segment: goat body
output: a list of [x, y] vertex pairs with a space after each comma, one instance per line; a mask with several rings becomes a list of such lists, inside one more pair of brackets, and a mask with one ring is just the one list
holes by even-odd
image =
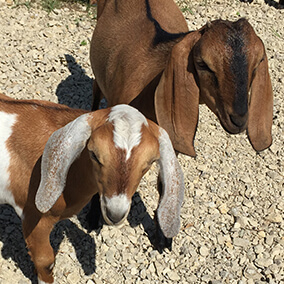
[[55, 223], [78, 213], [91, 199], [94, 194], [99, 193], [103, 216], [107, 223], [111, 225], [119, 224], [125, 220], [130, 209], [131, 199], [142, 177], [156, 160], [159, 162], [163, 179], [163, 191], [158, 209], [158, 219], [160, 227], [166, 236], [172, 237], [178, 233], [180, 208], [183, 197], [183, 176], [167, 133], [153, 122], [149, 121], [139, 112], [135, 109], [126, 105], [120, 105], [110, 108], [93, 112], [71, 109], [65, 106], [47, 102], [23, 100], [19, 102], [0, 94], [0, 151], [1, 155], [0, 166], [0, 202], [12, 205], [22, 220], [23, 232], [31, 257], [35, 265], [40, 283], [53, 283], [52, 271], [55, 256], [49, 241], [49, 235]]

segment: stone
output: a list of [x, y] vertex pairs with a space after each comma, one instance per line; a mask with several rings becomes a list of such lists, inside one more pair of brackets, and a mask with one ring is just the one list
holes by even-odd
[[239, 247], [246, 248], [250, 245], [250, 241], [246, 239], [237, 237], [233, 239], [233, 245]]
[[259, 267], [266, 267], [264, 268], [268, 267], [273, 264], [273, 260], [270, 258], [258, 258], [255, 260], [255, 264]]
[[168, 271], [167, 274], [170, 280], [175, 281], [179, 281], [180, 279], [180, 277], [176, 271]]
[[199, 250], [199, 251], [201, 255], [201, 256], [205, 257], [209, 255], [210, 251], [210, 249], [209, 248], [205, 246], [201, 246]]
[[273, 212], [271, 213], [265, 217], [266, 220], [271, 222], [274, 223], [281, 223], [283, 220], [281, 214], [278, 212]]
[[228, 208], [226, 203], [222, 203], [224, 204], [221, 204], [218, 208], [221, 214], [227, 214], [229, 210], [229, 208]]
[[248, 264], [244, 270], [243, 275], [244, 273], [244, 275], [247, 279], [258, 280], [262, 278], [262, 274], [258, 272], [257, 268], [253, 265], [252, 264]]

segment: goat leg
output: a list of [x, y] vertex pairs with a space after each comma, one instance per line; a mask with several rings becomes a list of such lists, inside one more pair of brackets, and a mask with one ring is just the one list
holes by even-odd
[[45, 283], [53, 283], [54, 280], [52, 272], [55, 260], [55, 254], [50, 244], [50, 239], [49, 241], [51, 231], [53, 227], [54, 223], [53, 221], [47, 218], [41, 218], [38, 223], [34, 227], [31, 232], [31, 225], [29, 221], [31, 218], [24, 217], [23, 226], [23, 231], [26, 243], [29, 250], [29, 253], [33, 262], [34, 263], [38, 278], [39, 281], [43, 281]]

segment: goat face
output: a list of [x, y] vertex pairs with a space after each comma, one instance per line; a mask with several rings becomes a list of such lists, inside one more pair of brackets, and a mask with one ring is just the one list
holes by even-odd
[[114, 139], [106, 141], [105, 136], [108, 135], [115, 136], [117, 131], [112, 123], [107, 123], [94, 131], [87, 146], [94, 168], [94, 175], [100, 196], [101, 210], [106, 223], [110, 225], [119, 225], [127, 218], [131, 205], [131, 199], [137, 188], [142, 177], [148, 170], [153, 162], [159, 158], [159, 148], [158, 141], [149, 132], [148, 127], [143, 125], [141, 129], [137, 129], [137, 133], [132, 136], [134, 140], [122, 141], [124, 137], [120, 136], [118, 141]]
[[231, 133], [239, 133], [247, 128], [249, 103], [249, 91], [255, 71], [264, 58], [264, 48], [262, 42], [256, 35], [250, 25], [244, 19], [236, 22], [216, 21], [203, 30], [203, 35], [194, 47], [194, 63], [198, 76], [200, 91], [201, 101], [205, 102], [208, 106], [218, 117], [225, 130]]
[[260, 151], [270, 146], [272, 139], [271, 134], [273, 111], [273, 96], [270, 78], [268, 70], [268, 62], [263, 43], [255, 33], [249, 22], [243, 18], [235, 22], [217, 20], [205, 26], [199, 30], [188, 34], [178, 43], [173, 47], [170, 59], [161, 77], [155, 93], [155, 110], [159, 125], [166, 129], [170, 136], [176, 150], [189, 155], [195, 155], [193, 143], [198, 121], [199, 103], [205, 103], [218, 117], [225, 130], [231, 133], [239, 133], [247, 129], [249, 140], [256, 151]]
[[[153, 161], [158, 160], [162, 184], [161, 195], [157, 212], [157, 218], [161, 229], [166, 238], [171, 238], [178, 233], [180, 225], [180, 210], [184, 193], [183, 175], [169, 137], [165, 130], [146, 118], [136, 109], [127, 105], [118, 105], [109, 109], [105, 109], [82, 115], [53, 133], [46, 144], [42, 157], [41, 166], [41, 181], [35, 197], [36, 208], [43, 214], [51, 210], [64, 191], [67, 176], [71, 165], [82, 154], [81, 165], [79, 172], [88, 179], [86, 186], [80, 197], [86, 204], [94, 194], [99, 193], [101, 197], [102, 213], [108, 224], [119, 224], [126, 218], [130, 208], [132, 197], [142, 177], [149, 168]], [[68, 196], [74, 199], [74, 192], [71, 188], [70, 193], [64, 192], [67, 197], [63, 205], [68, 207]], [[80, 183], [80, 177], [77, 177], [77, 183]], [[75, 191], [81, 188], [80, 184]]]

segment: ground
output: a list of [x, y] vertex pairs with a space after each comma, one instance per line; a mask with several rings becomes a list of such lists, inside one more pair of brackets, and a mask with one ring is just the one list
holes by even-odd
[[[179, 159], [184, 172], [186, 188], [184, 201], [181, 213], [182, 229], [173, 242], [173, 250], [160, 254], [153, 249], [149, 237], [153, 232], [154, 224], [152, 219], [158, 197], [156, 186], [157, 167], [153, 167], [142, 180], [133, 200], [133, 206], [127, 222], [120, 228], [104, 226], [100, 234], [87, 233], [85, 219], [86, 209], [77, 217], [59, 223], [54, 230], [50, 240], [58, 252], [54, 272], [57, 283], [152, 283], [249, 283], [284, 283], [284, 181], [283, 177], [284, 155], [284, 101], [283, 97], [284, 67], [284, 9], [273, 1], [256, 0], [249, 4], [233, 0], [194, 0], [190, 1], [177, 1], [185, 16], [191, 30], [198, 29], [207, 22], [219, 18], [233, 20], [243, 17], [247, 18], [265, 45], [268, 57], [274, 96], [273, 145], [258, 155], [252, 148], [245, 133], [233, 136], [226, 133], [215, 116], [205, 106], [200, 106], [200, 118], [195, 143], [197, 155], [195, 159], [180, 154]], [[96, 21], [83, 7], [76, 9], [64, 8], [55, 10], [49, 14], [41, 8], [25, 5], [16, 5], [11, 1], [0, 0], [0, 91], [14, 98], [41, 99], [62, 103], [70, 106], [90, 109], [92, 93], [92, 74], [89, 61], [90, 40]], [[33, 272], [33, 267], [26, 250], [22, 235], [20, 221], [13, 210], [8, 205], [0, 205], [0, 284], [37, 282]]]

